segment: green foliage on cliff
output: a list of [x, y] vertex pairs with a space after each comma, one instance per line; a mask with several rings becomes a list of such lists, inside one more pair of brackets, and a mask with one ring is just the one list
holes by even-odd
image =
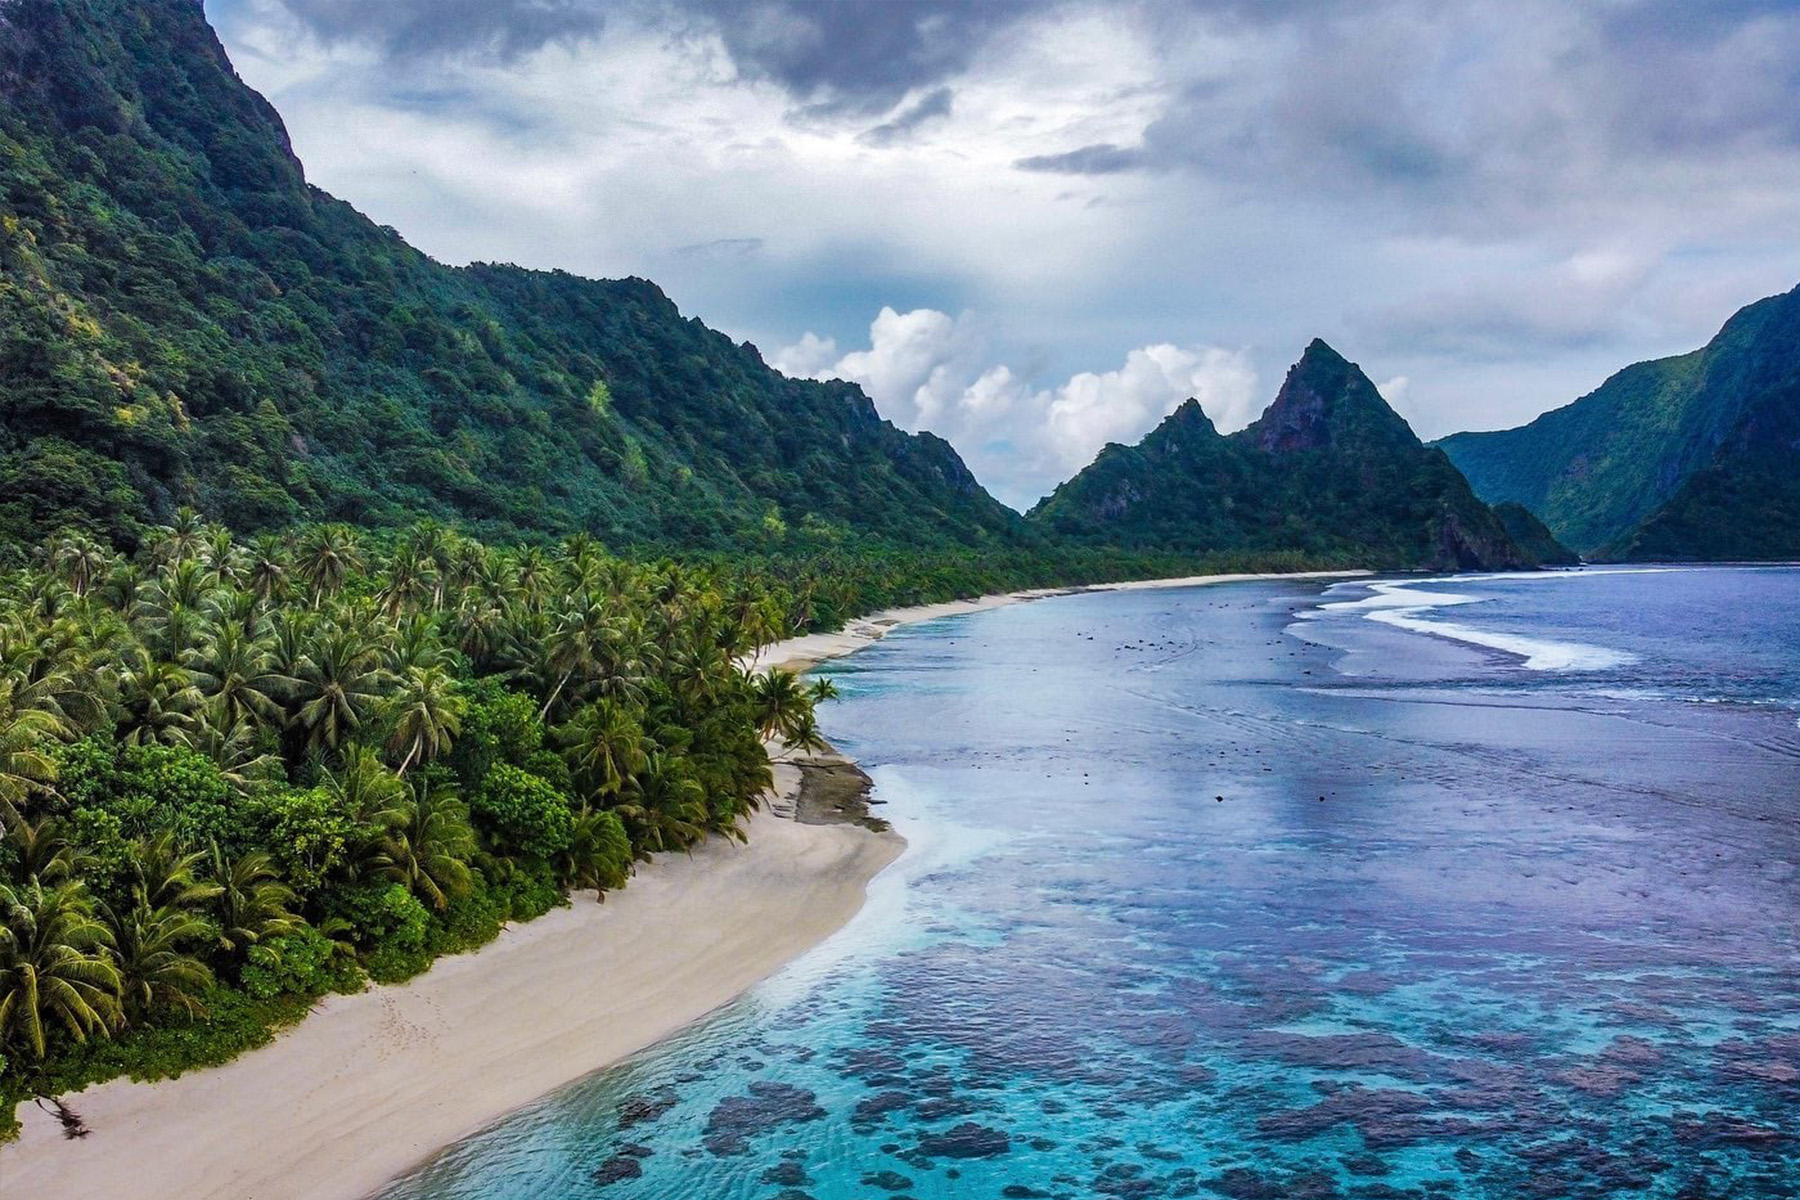
[[194, 0], [18, 0], [0, 9], [0, 537], [29, 540], [71, 524], [126, 546], [184, 504], [241, 531], [331, 520], [394, 526], [425, 515], [489, 536], [593, 534], [611, 546], [800, 548], [854, 537], [915, 545], [999, 545], [1018, 539], [1021, 523], [981, 489], [946, 442], [892, 428], [854, 386], [789, 380], [766, 366], [755, 351], [687, 319], [646, 280], [597, 281], [495, 265], [447, 268], [306, 182], [276, 113], [237, 79]]
[[1229, 437], [1220, 434], [1191, 400], [1134, 447], [1108, 445], [1095, 462], [1031, 511], [1028, 519], [1067, 538], [1129, 546], [1292, 554], [1354, 566], [1447, 569], [1521, 566], [1533, 563], [1440, 451], [1424, 447], [1358, 368], [1316, 340], [1290, 372], [1276, 400], [1254, 425]]
[[1752, 304], [1733, 316], [1706, 347], [1688, 354], [1629, 366], [1585, 397], [1512, 431], [1455, 434], [1439, 443], [1485, 500], [1518, 502], [1540, 515], [1563, 542], [1593, 557], [1616, 559], [1789, 559], [1800, 555], [1800, 320], [1800, 289]]

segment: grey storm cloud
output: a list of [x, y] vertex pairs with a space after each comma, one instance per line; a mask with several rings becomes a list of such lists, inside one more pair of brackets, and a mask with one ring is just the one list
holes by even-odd
[[398, 56], [477, 52], [508, 59], [556, 41], [591, 36], [603, 26], [605, 5], [587, 0], [312, 0], [280, 0], [285, 8], [325, 41], [366, 41]]
[[939, 87], [902, 109], [887, 121], [863, 132], [858, 138], [861, 143], [877, 147], [891, 146], [907, 140], [932, 119], [950, 115], [954, 102], [954, 93], [949, 87]]
[[1057, 174], [1090, 175], [1107, 175], [1133, 170], [1146, 165], [1143, 150], [1134, 148], [1123, 147], [1109, 143], [1097, 143], [1063, 153], [1025, 157], [1015, 161], [1014, 166], [1021, 170]]
[[[365, 41], [397, 55], [473, 52], [507, 58], [553, 43], [591, 36], [601, 29], [609, 15], [624, 13], [682, 30], [716, 30], [742, 75], [779, 83], [814, 117], [879, 115], [918, 89], [931, 89], [966, 69], [990, 36], [1022, 19], [1054, 13], [1055, 5], [1036, 0], [700, 0], [298, 0], [280, 2], [314, 33], [328, 41]], [[918, 120], [947, 111], [947, 94], [937, 110], [918, 112]]]

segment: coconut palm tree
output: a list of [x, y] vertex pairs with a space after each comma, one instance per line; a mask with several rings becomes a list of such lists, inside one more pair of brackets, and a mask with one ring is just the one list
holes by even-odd
[[314, 640], [296, 669], [297, 685], [293, 691], [299, 703], [296, 720], [309, 749], [332, 750], [361, 728], [364, 718], [380, 703], [388, 679], [375, 644], [358, 631], [338, 625]]
[[584, 596], [578, 596], [559, 618], [545, 647], [547, 664], [558, 678], [540, 713], [540, 719], [545, 719], [571, 680], [596, 678], [605, 670], [611, 658], [611, 646], [619, 637], [619, 633], [599, 604]]
[[10, 824], [23, 821], [28, 800], [35, 794], [46, 790], [57, 778], [56, 762], [48, 753], [51, 743], [68, 735], [67, 724], [54, 713], [40, 709], [20, 708], [15, 704], [16, 685], [10, 680], [0, 681], [0, 814]]
[[40, 882], [46, 885], [58, 884], [68, 879], [76, 870], [78, 863], [77, 857], [65, 834], [64, 825], [55, 818], [46, 816], [34, 823], [21, 820], [13, 823], [7, 831], [5, 840], [10, 847], [12, 857], [11, 874], [22, 883]]
[[648, 744], [637, 714], [623, 703], [609, 699], [602, 699], [584, 707], [553, 734], [572, 773], [587, 795], [597, 800], [619, 796], [643, 768]]
[[412, 798], [401, 807], [402, 819], [388, 826], [380, 842], [385, 863], [376, 874], [402, 883], [440, 912], [454, 899], [468, 895], [474, 879], [469, 864], [477, 849], [467, 810], [452, 788], [422, 777], [412, 786]]
[[77, 597], [85, 596], [103, 581], [115, 558], [111, 552], [87, 535], [76, 533], [61, 539], [52, 550], [50, 560], [53, 569]]
[[255, 539], [250, 545], [245, 573], [245, 580], [252, 594], [266, 605], [285, 596], [290, 575], [287, 547], [279, 535], [265, 534]]
[[296, 566], [299, 574], [311, 591], [315, 599], [335, 593], [341, 589], [349, 575], [363, 568], [364, 561], [356, 536], [349, 527], [339, 524], [319, 526], [307, 538], [301, 548]]
[[777, 668], [755, 676], [752, 681], [753, 709], [759, 732], [766, 739], [779, 735], [791, 743], [802, 721], [812, 713], [812, 701], [807, 689], [795, 673]]
[[160, 659], [138, 646], [131, 654], [119, 678], [120, 729], [127, 743], [133, 745], [155, 743], [173, 744], [183, 742], [196, 723], [196, 713], [204, 701], [188, 672], [176, 663]]
[[266, 939], [295, 931], [304, 923], [290, 909], [297, 900], [295, 893], [281, 881], [268, 853], [253, 850], [228, 861], [216, 843], [211, 848], [209, 858], [212, 881], [220, 888], [209, 906], [222, 950], [239, 957], [250, 947]]
[[198, 874], [208, 860], [204, 851], [188, 851], [179, 845], [172, 831], [165, 830], [136, 840], [128, 846], [126, 862], [132, 877], [132, 890], [146, 906], [195, 909], [217, 898], [222, 885], [212, 879], [203, 879]]
[[159, 1008], [179, 1008], [191, 1015], [205, 1015], [205, 1007], [196, 995], [213, 984], [213, 971], [185, 948], [202, 943], [214, 934], [210, 923], [194, 913], [172, 905], [153, 909], [140, 894], [135, 905], [119, 913], [101, 910], [112, 937], [124, 1017], [139, 1020]]
[[459, 731], [463, 702], [450, 675], [439, 667], [420, 668], [415, 666], [405, 672], [387, 705], [392, 731], [387, 743], [390, 754], [404, 754], [396, 773], [402, 777], [413, 762], [429, 762], [448, 750]]
[[633, 845], [644, 851], [663, 851], [688, 847], [704, 836], [706, 817], [704, 789], [681, 756], [658, 750], [646, 755], [645, 763], [626, 799], [613, 806], [631, 832]]
[[598, 900], [603, 900], [605, 891], [624, 887], [629, 877], [632, 861], [631, 844], [624, 825], [618, 814], [610, 810], [584, 806], [576, 813], [570, 847], [565, 851], [559, 864], [563, 878], [574, 888], [595, 888]]
[[184, 659], [194, 685], [225, 729], [244, 721], [256, 726], [279, 723], [282, 717], [281, 697], [293, 691], [298, 681], [275, 670], [269, 644], [252, 636], [237, 622], [216, 625], [202, 644], [188, 651]]
[[0, 1045], [23, 1050], [34, 1062], [45, 1059], [50, 1029], [60, 1025], [76, 1042], [107, 1034], [119, 1016], [120, 975], [110, 956], [111, 934], [95, 919], [84, 887], [75, 881], [51, 886], [36, 879], [18, 887], [0, 885]]

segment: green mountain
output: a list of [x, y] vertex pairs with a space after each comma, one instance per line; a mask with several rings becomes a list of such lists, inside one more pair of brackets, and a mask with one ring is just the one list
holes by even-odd
[[1424, 446], [1359, 368], [1316, 339], [1289, 373], [1275, 401], [1254, 424], [1236, 434], [1222, 436], [1191, 399], [1135, 446], [1108, 445], [1091, 465], [1034, 508], [1028, 519], [1066, 537], [1131, 546], [1194, 551], [1286, 552], [1381, 568], [1486, 569], [1533, 565], [1535, 559], [1520, 549], [1494, 512], [1480, 502], [1442, 452]]
[[195, 0], [15, 0], [0, 5], [0, 538], [31, 538], [70, 522], [125, 543], [184, 503], [241, 529], [329, 519], [390, 526], [428, 515], [495, 537], [587, 531], [618, 547], [816, 544], [855, 539], [911, 545], [993, 545], [1025, 536], [1020, 518], [987, 495], [945, 441], [896, 430], [855, 386], [793, 381], [766, 367], [757, 352], [685, 318], [654, 285], [642, 280], [598, 281], [496, 265], [447, 268], [306, 181], [277, 113], [237, 77]]
[[1580, 564], [1580, 557], [1557, 541], [1550, 529], [1532, 512], [1516, 502], [1506, 501], [1492, 506], [1507, 534], [1527, 555], [1541, 566], [1571, 566]]
[[1439, 443], [1486, 501], [1518, 501], [1543, 517], [1560, 540], [1590, 556], [1611, 559], [1703, 560], [1800, 558], [1800, 293], [1799, 289], [1752, 304], [1733, 316], [1706, 347], [1685, 355], [1637, 364], [1620, 371], [1587, 396], [1515, 430], [1457, 434]]

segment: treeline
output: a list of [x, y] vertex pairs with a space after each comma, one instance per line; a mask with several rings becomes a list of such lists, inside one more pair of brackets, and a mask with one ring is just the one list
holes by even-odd
[[231, 1056], [328, 990], [405, 977], [566, 900], [570, 890], [622, 887], [634, 858], [690, 845], [711, 833], [735, 834], [771, 778], [763, 738], [815, 741], [810, 693], [789, 676], [755, 676], [736, 660], [794, 627], [794, 603], [720, 567], [628, 564], [579, 537], [555, 549], [494, 549], [430, 525], [375, 543], [341, 526], [242, 542], [186, 512], [127, 558], [82, 535], [62, 536], [0, 582], [0, 1101], [59, 1092], [117, 1073], [154, 1076]]
[[557, 546], [490, 547], [435, 523], [369, 534], [339, 524], [242, 541], [186, 509], [125, 555], [80, 532], [61, 534], [0, 573], [0, 1104], [61, 1093], [119, 1073], [152, 1078], [223, 1060], [262, 1041], [325, 992], [403, 978], [587, 890], [623, 887], [633, 861], [717, 834], [736, 836], [771, 779], [765, 739], [817, 745], [813, 702], [830, 688], [748, 669], [758, 646], [879, 609], [1027, 587], [1218, 570], [1292, 570], [1321, 564], [1284, 556], [1200, 560], [1099, 550], [924, 554], [859, 545], [782, 558], [631, 562], [578, 535]]

